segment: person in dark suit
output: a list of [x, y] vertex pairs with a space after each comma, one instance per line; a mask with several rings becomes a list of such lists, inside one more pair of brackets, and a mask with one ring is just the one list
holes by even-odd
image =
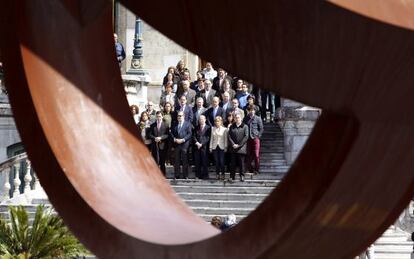
[[204, 106], [204, 100], [202, 97], [198, 97], [196, 100], [196, 105], [197, 106], [193, 107], [193, 123], [194, 128], [198, 126], [199, 122], [199, 119], [201, 115], [205, 115], [204, 114], [207, 109]]
[[224, 117], [225, 115], [225, 113], [222, 107], [219, 106], [219, 98], [217, 97], [213, 97], [212, 101], [211, 106], [206, 112], [207, 122], [210, 127], [213, 126], [214, 126], [214, 121], [215, 117], [219, 116]]
[[209, 179], [208, 170], [208, 158], [209, 144], [211, 132], [211, 127], [206, 124], [206, 117], [203, 115], [199, 115], [199, 121], [198, 126], [194, 128], [193, 135], [193, 140], [194, 144], [193, 149], [195, 164], [196, 177], [200, 179]]
[[227, 118], [227, 114], [230, 113], [231, 113], [232, 105], [230, 97], [230, 94], [228, 92], [224, 92], [222, 96], [222, 102], [220, 103], [220, 107], [222, 107], [224, 111], [225, 117], [223, 117], [223, 121], [226, 122]]
[[[246, 162], [247, 166], [247, 170], [252, 171], [256, 174], [258, 174], [260, 165], [259, 164], [260, 143], [260, 139], [264, 130], [263, 123], [261, 118], [255, 114], [257, 108], [253, 105], [249, 105], [247, 109], [247, 115], [244, 119], [244, 123], [249, 127], [249, 137], [247, 143], [247, 158]], [[252, 161], [256, 162], [255, 163], [255, 167], [253, 171], [252, 165]]]
[[172, 140], [173, 138], [175, 156], [174, 163], [174, 177], [175, 179], [180, 177], [180, 161], [183, 165], [183, 178], [188, 179], [188, 171], [189, 167], [188, 154], [188, 150], [191, 138], [192, 138], [192, 126], [190, 122], [184, 120], [184, 112], [178, 110], [177, 115], [177, 123], [172, 129], [170, 133]]
[[244, 182], [245, 164], [245, 158], [247, 151], [246, 145], [249, 135], [249, 130], [247, 125], [242, 122], [241, 114], [237, 113], [234, 115], [235, 123], [231, 126], [229, 130], [228, 141], [229, 141], [228, 145], [228, 149], [231, 154], [231, 165], [230, 176], [231, 180], [235, 180], [235, 171], [237, 166], [239, 168], [240, 180]]
[[163, 120], [163, 115], [161, 111], [157, 111], [156, 114], [156, 120], [150, 127], [149, 134], [149, 138], [152, 139], [152, 154], [155, 160], [159, 166], [165, 177], [166, 174], [166, 170], [165, 166], [167, 146], [167, 143], [169, 135], [169, 129], [167, 124]]
[[187, 103], [191, 105], [194, 105], [195, 101], [196, 92], [194, 90], [190, 89], [190, 83], [188, 80], [185, 80], [181, 81], [181, 87], [179, 91], [177, 91], [177, 94], [179, 97], [185, 95], [187, 99]]
[[232, 82], [232, 78], [228, 76], [225, 70], [221, 68], [218, 68], [218, 75], [213, 80], [213, 84], [212, 89], [213, 89], [218, 92], [221, 90], [222, 90], [222, 88], [224, 80], [228, 80], [231, 84]]
[[188, 105], [187, 102], [187, 97], [183, 95], [184, 96], [181, 96], [179, 100], [180, 104], [176, 106], [173, 116], [173, 118], [172, 118], [174, 123], [177, 123], [177, 115], [179, 111], [182, 111], [184, 114], [184, 120], [189, 122], [192, 123], [193, 119], [193, 113], [192, 106]]
[[205, 102], [205, 107], [210, 107], [212, 102], [213, 97], [216, 96], [216, 92], [213, 88], [212, 90], [212, 82], [209, 80], [205, 80], [205, 89], [201, 91], [200, 92], [200, 96], [204, 98]]

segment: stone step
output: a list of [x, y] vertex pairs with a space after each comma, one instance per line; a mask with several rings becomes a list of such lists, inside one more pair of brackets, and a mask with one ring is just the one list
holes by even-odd
[[384, 233], [376, 242], [377, 243], [398, 242], [402, 242], [411, 241], [407, 235], [403, 233], [399, 233], [391, 234]]
[[177, 192], [177, 193], [182, 199], [186, 201], [193, 200], [216, 200], [223, 201], [221, 200], [235, 201], [239, 200], [239, 201], [243, 200], [244, 201], [255, 201], [260, 202], [265, 199], [268, 195], [269, 194], [252, 194], [230, 193], [205, 193], [183, 192]]
[[273, 159], [283, 159], [283, 160], [285, 159], [284, 154], [284, 152], [267, 153], [262, 153], [261, 151], [260, 156], [260, 158]]
[[275, 188], [271, 187], [254, 187], [252, 188], [246, 187], [218, 186], [173, 186], [173, 189], [178, 193], [186, 192], [187, 193], [228, 193], [249, 194], [269, 194]]
[[[256, 175], [246, 172], [245, 175], [245, 182], [252, 180], [270, 180], [277, 181], [281, 179], [277, 174], [273, 174], [274, 169], [273, 171], [272, 169], [272, 174], [264, 174], [266, 173]], [[194, 172], [189, 173], [189, 179], [177, 179], [174, 181], [194, 181], [213, 182], [218, 181], [217, 176], [215, 171], [209, 171], [209, 175], [210, 179], [206, 180], [204, 180], [196, 179], [195, 174]], [[229, 182], [230, 174], [231, 173], [227, 172], [225, 174], [225, 179], [224, 181], [220, 180], [218, 180], [224, 184], [232, 184], [238, 182], [240, 182], [238, 174], [236, 172], [236, 180], [232, 182]], [[174, 176], [175, 175], [171, 172], [167, 172], [167, 179], [172, 180], [173, 180]]]
[[267, 153], [274, 154], [279, 154], [284, 155], [284, 150], [278, 147], [273, 147], [275, 148], [265, 148], [260, 150], [260, 155]]
[[256, 201], [236, 200], [220, 200], [200, 199], [195, 199], [191, 200], [185, 200], [185, 201], [191, 208], [198, 207], [220, 208], [240, 208], [254, 210], [260, 203], [260, 201]]
[[406, 253], [410, 254], [413, 250], [413, 243], [411, 242], [407, 242], [395, 241], [393, 242], [387, 242], [375, 243], [375, 253], [385, 253], [389, 252], [394, 253]]
[[260, 162], [260, 166], [265, 167], [269, 167], [282, 166], [286, 166], [286, 161], [284, 160], [279, 160], [263, 159], [261, 157]]
[[[215, 216], [219, 216], [223, 218], [223, 219], [228, 215], [214, 214], [198, 214], [198, 216], [205, 220], [207, 222], [211, 222], [211, 219]], [[247, 216], [240, 215], [236, 215], [236, 219], [237, 223], [238, 223], [246, 217]]]
[[193, 211], [198, 215], [202, 214], [219, 215], [225, 215], [234, 214], [237, 216], [247, 216], [252, 210], [248, 208], [219, 208], [201, 207], [192, 207]]
[[209, 180], [187, 179], [189, 180], [183, 179], [179, 179], [175, 180], [169, 179], [168, 180], [172, 186], [220, 186], [225, 187], [229, 186], [236, 187], [275, 187], [281, 181], [279, 180], [247, 180], [243, 182], [237, 181], [235, 181], [231, 183], [227, 181], [215, 180]]
[[411, 259], [411, 254], [407, 254], [403, 253], [400, 254], [396, 253], [391, 254], [389, 253], [375, 253], [375, 259]]
[[280, 176], [282, 176], [288, 172], [289, 171], [289, 167], [281, 167], [279, 168], [260, 168], [259, 170], [260, 174], [258, 175], [266, 175], [270, 174], [274, 176], [275, 177], [280, 179]]

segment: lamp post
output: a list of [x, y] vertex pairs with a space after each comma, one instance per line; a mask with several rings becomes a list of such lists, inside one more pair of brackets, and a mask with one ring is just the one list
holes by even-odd
[[[143, 64], [142, 60], [143, 56], [142, 32], [141, 23], [141, 19], [137, 16], [136, 15], [135, 28], [134, 47], [132, 60], [131, 63], [131, 69], [134, 70], [141, 69], [143, 68]], [[135, 73], [137, 72], [136, 70]]]
[[142, 20], [137, 16], [135, 16], [135, 25], [134, 46], [130, 69], [126, 73], [126, 75], [122, 75], [123, 80], [127, 97], [129, 104], [133, 104], [138, 105], [141, 110], [148, 101], [147, 91], [148, 91], [147, 87], [151, 80], [148, 72], [143, 67], [143, 54], [142, 31]]

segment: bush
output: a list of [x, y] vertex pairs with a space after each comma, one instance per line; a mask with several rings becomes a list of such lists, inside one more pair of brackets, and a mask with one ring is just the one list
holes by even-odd
[[62, 219], [53, 213], [51, 209], [45, 209], [43, 205], [37, 207], [33, 222], [29, 225], [29, 216], [23, 206], [13, 207], [9, 207], [10, 221], [6, 220], [0, 216], [0, 254], [2, 259], [40, 259], [71, 258], [88, 253], [79, 241], [75, 238], [64, 224]]

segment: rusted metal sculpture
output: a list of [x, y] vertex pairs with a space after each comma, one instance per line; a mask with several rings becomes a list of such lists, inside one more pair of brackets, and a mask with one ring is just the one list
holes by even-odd
[[[3, 1], [1, 11], [1, 50], [5, 68], [7, 85], [18, 128], [33, 165], [54, 206], [77, 236], [100, 258], [351, 258], [376, 239], [396, 218], [413, 195], [412, 146], [414, 141], [411, 102], [414, 78], [414, 32], [381, 22], [383, 15], [374, 9], [355, 9], [378, 19], [373, 20], [324, 1], [298, 1], [266, 0], [249, 4], [211, 0], [208, 6], [202, 2], [182, 0], [161, 9], [159, 2], [123, 0], [124, 4], [153, 26], [174, 40], [205, 58], [255, 83], [290, 98], [323, 108], [323, 113], [301, 154], [282, 183], [252, 214], [233, 229], [221, 235], [191, 212], [167, 184], [145, 148], [137, 139], [124, 94], [113, 48], [110, 1], [75, 1], [28, 0], [24, 1]], [[404, 20], [404, 1], [395, 1], [397, 21]], [[388, 5], [384, 0], [379, 5]]]

